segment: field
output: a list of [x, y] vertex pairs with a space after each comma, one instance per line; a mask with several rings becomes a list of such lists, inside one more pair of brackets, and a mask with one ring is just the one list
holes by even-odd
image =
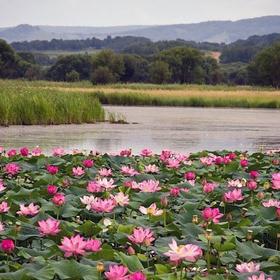
[[29, 88], [35, 88], [39, 91], [42, 89], [54, 90], [63, 92], [84, 93], [92, 93], [96, 95], [102, 104], [121, 105], [136, 105], [159, 106], [183, 106], [206, 107], [229, 107], [252, 108], [280, 108], [280, 91], [269, 88], [247, 87], [216, 86], [198, 85], [163, 85], [141, 84], [120, 84], [101, 86], [92, 86], [89, 82], [71, 83], [62, 83], [39, 81], [40, 82], [0, 81], [0, 88], [12, 87]]
[[158, 156], [148, 149], [143, 150], [140, 155], [132, 155], [130, 150], [123, 150], [118, 155], [98, 154], [87, 154], [77, 151], [67, 153], [61, 148], [54, 149], [52, 156], [45, 156], [38, 147], [32, 150], [25, 147], [18, 151], [14, 149], [6, 151], [0, 147], [0, 210], [1, 214], [0, 231], [1, 238], [0, 249], [0, 279], [5, 280], [23, 279], [34, 280], [103, 280], [179, 280], [257, 280], [280, 279], [280, 240], [279, 236], [280, 228], [280, 174], [279, 166], [280, 158], [277, 152], [251, 154], [227, 151], [210, 153], [206, 151], [189, 155], [177, 154], [170, 151], [164, 151]]

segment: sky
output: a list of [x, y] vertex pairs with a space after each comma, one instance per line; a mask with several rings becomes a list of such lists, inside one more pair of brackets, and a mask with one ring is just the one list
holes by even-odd
[[110, 26], [133, 25], [154, 25], [198, 22], [212, 20], [236, 20], [244, 18], [249, 18], [267, 15], [280, 15], [280, 0], [0, 0], [0, 27], [14, 26], [20, 24], [43, 25], [80, 26]]

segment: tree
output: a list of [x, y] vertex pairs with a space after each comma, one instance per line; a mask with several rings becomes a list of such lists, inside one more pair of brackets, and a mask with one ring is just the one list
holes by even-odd
[[[104, 67], [109, 69], [110, 74], [114, 75], [113, 76], [115, 81], [119, 81], [124, 72], [124, 64], [122, 56], [114, 53], [113, 51], [109, 50], [103, 50], [93, 57], [92, 65], [93, 72], [95, 72], [99, 67], [103, 67], [101, 69], [104, 74], [107, 70], [105, 71]], [[111, 77], [109, 77], [110, 81]]]
[[80, 76], [78, 72], [74, 70], [72, 70], [68, 73], [66, 73], [66, 81], [69, 82], [78, 82], [80, 80]]
[[186, 47], [178, 47], [163, 51], [159, 55], [159, 59], [167, 63], [171, 72], [172, 82], [179, 83], [203, 83], [205, 79], [205, 72], [203, 69], [203, 54], [199, 51], [195, 49]]
[[100, 65], [97, 69], [96, 68], [92, 74], [91, 80], [93, 84], [107, 84], [116, 82], [115, 77], [111, 70], [107, 67], [101, 66]]
[[88, 55], [67, 55], [69, 56], [65, 56], [59, 57], [59, 58], [55, 64], [48, 70], [47, 77], [52, 80], [59, 81], [66, 81], [67, 79], [67, 74], [72, 72], [73, 71], [77, 72], [79, 75], [79, 79], [83, 80], [88, 79], [89, 81], [92, 67], [91, 57]]
[[170, 81], [171, 77], [171, 73], [169, 69], [169, 66], [166, 62], [162, 61], [156, 61], [151, 65], [150, 70], [151, 82], [158, 84], [168, 83]]
[[280, 43], [277, 44], [265, 49], [259, 53], [253, 61], [248, 67], [249, 81], [254, 84], [259, 85], [268, 86], [272, 86], [276, 88], [280, 88]]

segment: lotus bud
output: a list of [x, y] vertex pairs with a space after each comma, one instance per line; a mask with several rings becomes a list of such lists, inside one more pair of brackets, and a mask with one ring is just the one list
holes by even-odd
[[165, 196], [161, 197], [161, 201], [160, 199], [161, 204], [163, 207], [167, 207], [168, 205], [168, 200], [167, 196]]
[[233, 219], [231, 213], [228, 213], [226, 216], [226, 219], [229, 221], [227, 222], [231, 222]]
[[197, 215], [193, 215], [192, 219], [192, 223], [197, 224], [199, 224], [199, 220]]
[[270, 183], [269, 182], [265, 182], [264, 185], [265, 190], [268, 190], [270, 187]]
[[206, 234], [205, 235], [207, 240], [210, 241], [212, 237], [212, 230], [211, 229], [207, 229], [206, 232]]
[[21, 230], [21, 222], [19, 221], [16, 222], [15, 230], [18, 234]]
[[261, 200], [264, 199], [265, 195], [263, 192], [259, 192], [256, 196], [257, 196], [257, 198]]
[[246, 239], [248, 240], [252, 240], [253, 238], [253, 231], [252, 230], [248, 230], [247, 232]]
[[103, 263], [102, 262], [98, 262], [96, 267], [97, 271], [101, 273], [105, 271], [105, 267]]
[[131, 255], [135, 255], [135, 251], [133, 247], [129, 246], [127, 250], [128, 254]]

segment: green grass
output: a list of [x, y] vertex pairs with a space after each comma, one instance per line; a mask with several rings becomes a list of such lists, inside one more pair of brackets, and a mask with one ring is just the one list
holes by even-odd
[[105, 114], [103, 109], [99, 101], [93, 93], [87, 93], [83, 94], [77, 93], [70, 93], [54, 90], [41, 89], [37, 88], [34, 89], [22, 87], [0, 87], [0, 125], [4, 126], [13, 125], [34, 125], [69, 124], [92, 123], [104, 120]]

